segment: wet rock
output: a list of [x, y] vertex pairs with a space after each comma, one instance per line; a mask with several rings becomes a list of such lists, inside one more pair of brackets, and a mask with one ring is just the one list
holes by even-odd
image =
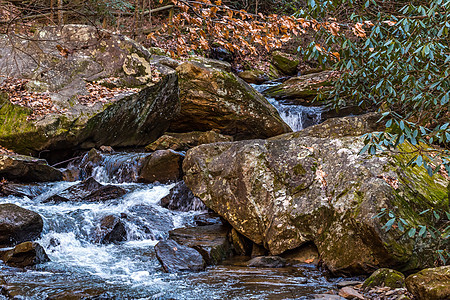
[[63, 176], [63, 181], [67, 181], [72, 182], [76, 181], [81, 180], [82, 176], [82, 172], [81, 169], [73, 166], [69, 166], [68, 168], [62, 170]]
[[194, 216], [194, 221], [197, 226], [202, 226], [211, 225], [222, 224], [222, 221], [219, 215], [215, 213], [209, 213], [211, 212], [207, 213], [201, 214]]
[[148, 239], [159, 240], [168, 238], [168, 231], [174, 227], [172, 216], [165, 211], [157, 208], [151, 205], [136, 205], [128, 209], [130, 213], [126, 218], [129, 222], [135, 224], [134, 230], [128, 233], [131, 240], [142, 239]]
[[16, 245], [25, 241], [37, 239], [41, 234], [43, 227], [43, 221], [41, 217], [38, 213], [20, 207], [14, 204], [0, 204], [0, 247], [7, 247]]
[[384, 268], [382, 268], [377, 270], [368, 278], [364, 281], [363, 288], [364, 290], [368, 290], [375, 287], [388, 287], [392, 289], [401, 288], [405, 288], [405, 277], [402, 273], [395, 270]]
[[[298, 132], [267, 140], [257, 140], [201, 145], [189, 150], [183, 163], [185, 183], [208, 207], [223, 217], [237, 230], [256, 244], [262, 245], [274, 256], [308, 243], [315, 244], [326, 267], [333, 272], [364, 273], [373, 272], [374, 267], [389, 267], [406, 271], [433, 264], [434, 259], [433, 250], [438, 249], [439, 245], [428, 245], [401, 238], [402, 234], [396, 227], [387, 232], [382, 228], [388, 220], [373, 217], [384, 207], [407, 222], [423, 224], [429, 226], [438, 226], [434, 221], [420, 214], [424, 209], [431, 208], [448, 209], [449, 180], [440, 175], [430, 177], [424, 168], [407, 168], [414, 147], [407, 143], [401, 146], [401, 153], [385, 153], [378, 155], [358, 155], [364, 145], [359, 136], [351, 136], [355, 132], [362, 132], [363, 128], [341, 133], [346, 136], [322, 138]], [[353, 117], [354, 124], [365, 124], [360, 117]], [[314, 130], [322, 130], [319, 124]], [[336, 131], [343, 132], [344, 126]]]
[[254, 69], [256, 70], [248, 70], [238, 73], [238, 76], [246, 82], [249, 83], [257, 84], [261, 84], [269, 80], [269, 76], [262, 71], [260, 70]]
[[24, 242], [14, 247], [14, 249], [6, 251], [1, 258], [7, 265], [14, 267], [24, 268], [25, 267], [32, 266], [50, 261], [50, 260], [42, 247], [38, 243], [32, 242]]
[[365, 299], [363, 295], [362, 295], [354, 289], [348, 286], [341, 289], [340, 288], [339, 295], [347, 299], [359, 299], [363, 300]]
[[229, 227], [222, 225], [209, 225], [190, 228], [179, 228], [169, 232], [169, 237], [182, 245], [196, 249], [203, 257], [208, 265], [212, 265], [217, 264], [232, 255], [231, 245], [228, 240], [228, 233], [230, 229]]
[[107, 300], [114, 299], [114, 298], [111, 294], [107, 293], [102, 289], [96, 288], [92, 288], [94, 289], [86, 289], [70, 291], [65, 291], [58, 293], [54, 295], [50, 295], [46, 300]]
[[87, 196], [83, 197], [83, 201], [94, 202], [101, 202], [121, 197], [126, 194], [126, 191], [122, 188], [117, 186], [111, 185], [105, 185], [93, 191], [89, 194]]
[[[91, 26], [83, 25], [66, 25], [61, 27], [46, 27], [37, 31], [35, 37], [28, 39], [0, 35], [0, 72], [16, 78], [33, 80], [28, 83], [29, 89], [40, 89], [50, 91], [53, 105], [61, 112], [48, 114], [29, 121], [30, 109], [13, 104], [5, 97], [0, 97], [0, 144], [18, 153], [34, 155], [44, 150], [85, 149], [107, 145], [114, 147], [137, 146], [144, 146], [153, 141], [165, 131], [174, 115], [179, 111], [179, 104], [176, 71], [153, 60], [149, 51], [134, 41], [124, 36]], [[107, 102], [85, 103], [88, 82], [115, 88], [134, 87], [136, 89], [118, 93]], [[63, 57], [56, 46], [74, 50], [70, 55]], [[13, 59], [17, 64], [10, 64]], [[28, 53], [21, 56], [17, 53]]]
[[[0, 178], [3, 178], [7, 180], [25, 182], [39, 182], [58, 181], [62, 180], [63, 176], [61, 171], [48, 165], [45, 160], [23, 155], [9, 154], [0, 154]], [[1, 102], [0, 104], [0, 111], [1, 109]], [[0, 119], [1, 121], [1, 114]]]
[[127, 237], [127, 233], [125, 225], [121, 218], [117, 216], [113, 215], [109, 215], [102, 218], [99, 225], [94, 231], [93, 236], [93, 240], [98, 243], [104, 243], [102, 244], [111, 243], [116, 243], [120, 242], [125, 241]]
[[196, 146], [203, 144], [207, 144], [211, 143], [233, 141], [233, 138], [230, 136], [220, 134], [217, 130], [209, 130], [211, 131], [204, 132], [196, 131], [184, 133], [166, 133], [157, 140], [146, 147], [146, 151], [150, 151], [163, 150], [169, 149], [177, 151], [185, 151]]
[[177, 68], [179, 79], [180, 90], [181, 112], [171, 124], [170, 131], [175, 132], [189, 132], [193, 130], [206, 131], [217, 129], [223, 134], [232, 136], [236, 139], [265, 138], [291, 131], [288, 125], [284, 123], [275, 108], [249, 85], [232, 73], [206, 66], [196, 62], [185, 62]]
[[278, 256], [260, 256], [253, 258], [248, 262], [247, 266], [250, 267], [274, 268], [281, 268], [286, 266], [286, 260]]
[[425, 269], [415, 274], [411, 275], [406, 278], [406, 284], [408, 291], [412, 293], [418, 300], [439, 300], [450, 299], [450, 266], [441, 266], [443, 267], [431, 268]]
[[83, 181], [68, 188], [57, 194], [51, 196], [43, 200], [42, 199], [42, 203], [47, 203], [52, 202], [56, 203], [73, 201], [71, 202], [83, 201], [92, 202], [101, 201], [105, 201], [117, 198], [123, 196], [126, 192], [125, 190], [117, 186], [111, 185], [103, 185], [97, 182], [94, 178], [90, 177]]
[[157, 181], [161, 183], [166, 183], [176, 181], [182, 178], [182, 169], [181, 167], [184, 157], [182, 154], [175, 152], [171, 150], [159, 150], [156, 151], [144, 161], [141, 169], [139, 173], [139, 177], [138, 181], [146, 183], [152, 183]]
[[189, 189], [185, 184], [184, 181], [180, 181], [172, 188], [167, 196], [163, 197], [160, 201], [161, 206], [167, 208], [171, 210], [184, 211], [200, 211], [208, 209], [199, 198], [195, 197]]
[[172, 240], [158, 242], [155, 246], [156, 257], [161, 264], [165, 272], [192, 271], [200, 271], [205, 269], [206, 264], [202, 256], [199, 252], [189, 247], [181, 245], [176, 242]]
[[297, 73], [297, 68], [299, 64], [299, 59], [291, 55], [278, 51], [274, 51], [272, 54], [272, 64], [279, 70], [283, 73], [287, 75], [296, 75]]
[[0, 183], [0, 197], [14, 196], [19, 197], [27, 197], [31, 199], [40, 194], [45, 190], [42, 186], [37, 185], [25, 184], [17, 184], [9, 182], [4, 182], [6, 183]]

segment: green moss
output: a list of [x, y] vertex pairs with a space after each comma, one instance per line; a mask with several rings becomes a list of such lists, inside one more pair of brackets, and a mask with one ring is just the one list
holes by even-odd
[[293, 170], [295, 175], [300, 175], [302, 176], [306, 174], [307, 172], [304, 168], [301, 163], [300, 163], [295, 166], [294, 166]]
[[404, 275], [400, 272], [391, 269], [383, 268], [376, 271], [367, 279], [364, 281], [363, 288], [367, 290], [377, 287], [388, 287], [393, 289], [400, 288], [405, 288], [405, 279]]

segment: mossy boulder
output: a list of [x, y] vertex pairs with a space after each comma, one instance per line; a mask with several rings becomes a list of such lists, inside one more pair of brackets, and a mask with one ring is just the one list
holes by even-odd
[[177, 69], [179, 79], [181, 110], [179, 114], [171, 124], [170, 131], [175, 132], [206, 131], [216, 129], [222, 134], [233, 136], [235, 139], [266, 138], [291, 131], [288, 125], [284, 123], [275, 108], [262, 96], [241, 79], [232, 73], [216, 68], [211, 65], [207, 66], [198, 62], [192, 61], [181, 64]]
[[412, 293], [418, 300], [443, 300], [450, 299], [450, 266], [441, 266], [443, 267], [425, 269], [415, 274], [408, 276], [406, 280], [406, 284], [408, 291]]
[[[405, 167], [410, 158], [408, 154], [390, 153], [375, 155], [357, 155], [364, 145], [362, 140], [350, 131], [345, 135], [330, 137], [303, 136], [296, 133], [288, 134], [279, 139], [242, 141], [198, 146], [188, 151], [183, 166], [185, 183], [206, 205], [224, 218], [239, 232], [257, 244], [262, 245], [274, 256], [308, 243], [316, 245], [324, 263], [333, 273], [368, 273], [377, 268], [386, 267], [406, 271], [433, 265], [434, 251], [439, 247], [431, 242], [426, 245], [408, 237], [397, 228], [392, 228], [387, 232], [383, 227], [387, 221], [387, 217], [379, 218], [374, 217], [384, 207], [413, 226], [420, 224], [435, 226], [434, 221], [420, 214], [425, 208], [449, 209], [449, 181], [438, 174], [430, 178], [424, 169]], [[320, 125], [314, 130], [321, 131]]]
[[381, 268], [376, 271], [368, 278], [364, 282], [362, 288], [366, 290], [377, 287], [388, 287], [392, 289], [401, 288], [405, 288], [405, 277], [402, 273], [395, 270], [390, 269], [386, 268]]
[[279, 70], [283, 73], [287, 75], [295, 75], [297, 72], [297, 68], [299, 64], [299, 59], [292, 55], [287, 54], [279, 51], [274, 51], [272, 54], [272, 58], [271, 60], [273, 65]]
[[[0, 73], [20, 79], [30, 80], [27, 85], [30, 90], [43, 89], [47, 91], [56, 112], [39, 115], [36, 119], [30, 118], [32, 109], [12, 104], [8, 99], [8, 95], [0, 95], [0, 144], [22, 154], [35, 154], [44, 150], [54, 150], [78, 148], [87, 149], [104, 145], [117, 146], [143, 146], [153, 141], [166, 130], [172, 118], [179, 109], [177, 78], [175, 71], [153, 59], [150, 53], [143, 47], [129, 38], [90, 26], [80, 25], [66, 25], [61, 28], [47, 27], [37, 32], [34, 38], [25, 40], [13, 37], [0, 36]], [[117, 89], [114, 96], [105, 101], [89, 102], [81, 101], [80, 97], [89, 97], [87, 90], [87, 82], [96, 82]]]

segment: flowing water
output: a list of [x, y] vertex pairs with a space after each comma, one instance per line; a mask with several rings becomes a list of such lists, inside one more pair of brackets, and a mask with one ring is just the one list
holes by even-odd
[[[268, 97], [266, 98], [278, 111], [282, 119], [290, 126], [293, 131], [299, 131], [309, 126], [317, 124], [321, 121], [322, 115], [322, 107], [313, 107], [315, 106], [308, 107], [300, 105], [296, 105], [285, 102]], [[262, 92], [270, 87], [275, 86], [281, 83], [269, 83], [260, 85], [252, 84], [252, 85], [257, 91]]]
[[[18, 299], [45, 299], [63, 293], [87, 299], [310, 299], [313, 294], [336, 290], [337, 279], [329, 279], [313, 265], [298, 265], [294, 267], [271, 269], [243, 267], [232, 263], [208, 267], [206, 271], [197, 273], [183, 272], [173, 274], [163, 273], [153, 248], [157, 242], [168, 238], [168, 232], [175, 228], [194, 225], [194, 216], [204, 212], [200, 211], [171, 211], [160, 206], [159, 200], [167, 195], [174, 184], [136, 184], [139, 166], [148, 154], [142, 153], [101, 154], [101, 159], [95, 163], [87, 164], [90, 168], [84, 176], [91, 175], [100, 183], [120, 186], [127, 191], [125, 195], [116, 199], [100, 203], [82, 202], [42, 203], [44, 199], [73, 185], [78, 182], [57, 182], [23, 187], [40, 191], [39, 195], [33, 198], [12, 196], [0, 198], [0, 203], [12, 203], [39, 213], [44, 218], [44, 229], [41, 237], [37, 242], [43, 246], [51, 261], [26, 270], [9, 267], [0, 262], [0, 274], [6, 281], [11, 294], [16, 295]], [[127, 231], [126, 241], [116, 244], [99, 244], [93, 240], [92, 233], [98, 226], [100, 220], [107, 215], [125, 216], [124, 220]], [[289, 105], [285, 105], [273, 99], [269, 99], [293, 130], [299, 130], [320, 121], [320, 109]], [[269, 86], [255, 86], [260, 92]], [[86, 156], [80, 164], [86, 166]]]

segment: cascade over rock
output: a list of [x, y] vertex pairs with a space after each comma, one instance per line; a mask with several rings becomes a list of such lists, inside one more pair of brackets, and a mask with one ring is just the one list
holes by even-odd
[[[274, 256], [307, 243], [315, 243], [325, 265], [333, 272], [369, 273], [378, 267], [391, 267], [406, 271], [431, 265], [434, 259], [433, 246], [427, 248], [407, 237], [396, 227], [387, 232], [383, 227], [388, 217], [373, 218], [384, 207], [411, 224], [436, 225], [419, 213], [427, 208], [438, 208], [448, 210], [449, 200], [449, 181], [438, 174], [431, 178], [423, 169], [405, 167], [410, 159], [409, 154], [389, 153], [374, 155], [357, 155], [364, 145], [359, 136], [364, 129], [356, 130], [358, 136], [353, 135], [352, 124], [365, 123], [357, 117], [353, 117], [353, 122], [338, 122], [342, 127], [330, 131], [336, 133], [328, 138], [293, 133], [271, 140], [254, 140], [204, 145], [189, 150], [183, 163], [186, 184], [206, 205], [224, 218], [239, 232], [257, 244], [263, 245]], [[319, 132], [334, 120], [329, 120], [326, 124], [311, 127], [311, 132]], [[368, 125], [365, 130], [373, 128]]]
[[[33, 119], [31, 109], [11, 103], [6, 93], [0, 94], [0, 144], [20, 154], [35, 154], [43, 150], [57, 150], [75, 147], [87, 149], [104, 145], [115, 146], [143, 146], [155, 140], [166, 130], [172, 117], [179, 111], [177, 77], [174, 70], [152, 59], [152, 55], [143, 47], [129, 38], [90, 26], [82, 25], [66, 25], [59, 29], [55, 27], [47, 27], [37, 32], [35, 38], [23, 40], [15, 36], [0, 35], [0, 73], [16, 78], [30, 80], [27, 84], [27, 89], [33, 91], [48, 92], [56, 111]], [[96, 82], [112, 88], [120, 88], [112, 99], [88, 103], [79, 99], [89, 98], [87, 82]]]
[[236, 139], [267, 138], [291, 131], [288, 125], [284, 123], [276, 110], [264, 97], [254, 90], [244, 81], [232, 73], [215, 67], [211, 64], [206, 65], [195, 61], [182, 63], [177, 69], [179, 77], [181, 112], [171, 124], [170, 131], [176, 132], [205, 131], [217, 128], [222, 134], [231, 135]]

